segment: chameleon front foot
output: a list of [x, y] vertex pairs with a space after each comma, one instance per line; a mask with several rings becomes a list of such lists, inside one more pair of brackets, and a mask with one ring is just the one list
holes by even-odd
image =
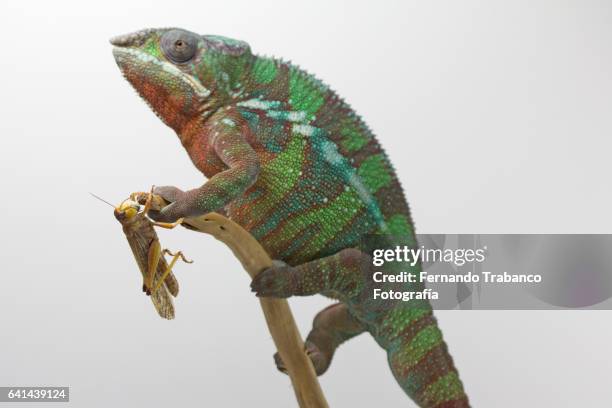
[[[318, 377], [326, 371], [330, 364], [331, 360], [328, 356], [321, 351], [313, 342], [306, 341], [304, 345], [304, 350], [307, 355], [310, 359]], [[274, 361], [278, 370], [283, 373], [287, 375], [287, 370], [285, 366], [279, 353], [278, 352], [274, 354]]]

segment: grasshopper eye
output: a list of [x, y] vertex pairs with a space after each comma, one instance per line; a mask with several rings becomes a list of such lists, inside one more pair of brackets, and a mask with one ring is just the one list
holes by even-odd
[[174, 63], [184, 63], [192, 59], [195, 55], [197, 48], [197, 38], [191, 33], [181, 30], [173, 30], [164, 34], [161, 39], [161, 48], [166, 57]]
[[138, 213], [138, 208], [136, 208], [132, 206], [133, 207], [130, 207], [125, 210], [125, 214], [127, 218], [130, 218], [134, 216]]
[[117, 209], [119, 213], [124, 215], [124, 217], [128, 218], [132, 217], [138, 213], [140, 209], [140, 205], [136, 202], [128, 199], [121, 203]]

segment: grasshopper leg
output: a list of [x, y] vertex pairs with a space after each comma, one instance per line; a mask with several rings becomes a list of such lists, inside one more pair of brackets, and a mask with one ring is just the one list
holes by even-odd
[[148, 255], [147, 272], [147, 276], [144, 278], [143, 289], [147, 295], [151, 295], [151, 290], [153, 286], [154, 277], [162, 254], [161, 246], [160, 245], [159, 240], [155, 239], [151, 244], [149, 248]]
[[163, 274], [153, 289], [151, 293], [153, 294], [160, 288], [163, 283], [165, 279], [169, 274], [179, 258], [183, 260], [183, 262], [187, 263], [191, 263], [194, 261], [186, 259], [181, 251], [178, 251], [174, 254], [170, 251], [164, 248], [163, 253], [164, 255], [167, 254], [173, 257]]
[[[147, 193], [142, 213], [146, 216], [151, 208], [152, 204], [153, 193], [155, 186], [152, 186], [150, 191]], [[130, 194], [130, 200], [138, 202], [140, 201], [139, 198], [141, 193], [137, 193], [135, 192]]]
[[153, 196], [154, 186], [152, 186], [150, 191], [147, 196], [144, 207], [143, 212], [144, 215], [146, 216], [148, 213], [150, 209], [152, 204], [152, 200]]
[[[160, 222], [152, 221], [153, 225], [163, 228], [172, 229], [181, 224], [184, 220], [184, 218], [181, 218], [172, 223], [164, 222]], [[150, 191], [147, 195], [143, 210], [143, 214], [146, 216], [151, 208], [152, 204], [153, 193], [155, 186], [152, 186]], [[133, 194], [130, 196], [132, 200], [137, 201], [135, 196], [137, 195]]]
[[173, 254], [170, 250], [166, 249], [164, 249], [163, 252], [164, 255], [169, 255], [174, 257], [179, 256], [183, 261], [183, 262], [191, 264], [192, 262], [193, 264], [193, 260], [188, 260], [181, 251], [179, 251], [175, 254]]
[[172, 229], [181, 224], [184, 220], [184, 218], [181, 218], [172, 223], [160, 222], [153, 222], [153, 225], [163, 228], [170, 229]]
[[147, 215], [150, 209], [152, 204], [153, 192], [154, 186], [152, 186], [150, 191], [145, 202], [143, 212], [145, 216]]

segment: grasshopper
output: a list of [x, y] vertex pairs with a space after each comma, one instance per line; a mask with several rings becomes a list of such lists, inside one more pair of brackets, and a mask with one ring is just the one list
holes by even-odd
[[[152, 190], [148, 194], [142, 211], [136, 197], [138, 193], [133, 193], [130, 197], [114, 208], [114, 216], [121, 224], [125, 235], [143, 277], [143, 290], [151, 299], [159, 315], [166, 319], [173, 319], [175, 315], [171, 294], [175, 298], [178, 294], [179, 286], [172, 270], [179, 258], [188, 264], [193, 262], [185, 258], [181, 251], [174, 253], [166, 249], [162, 249], [154, 226], [169, 229], [174, 228], [182, 223], [184, 219], [180, 219], [172, 223], [164, 223], [151, 220], [148, 216], [152, 201]], [[173, 256], [170, 263], [166, 262], [165, 255]], [[98, 199], [105, 201], [94, 195]]]

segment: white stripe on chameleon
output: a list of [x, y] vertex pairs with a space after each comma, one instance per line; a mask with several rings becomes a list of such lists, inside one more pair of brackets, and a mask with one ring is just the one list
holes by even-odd
[[306, 118], [306, 112], [302, 111], [289, 111], [287, 115], [287, 119], [292, 122], [300, 122], [305, 120]]
[[306, 112], [302, 111], [287, 111], [273, 110], [281, 106], [281, 101], [269, 100], [264, 100], [257, 98], [248, 100], [239, 102], [236, 105], [252, 109], [258, 109], [266, 111], [269, 117], [276, 119], [281, 119], [293, 122], [301, 122], [305, 121], [307, 117]]
[[[350, 170], [347, 176], [349, 185], [354, 188], [360, 198], [367, 208], [378, 208], [378, 205], [369, 191], [365, 186], [360, 178], [352, 167], [347, 165], [350, 169]], [[324, 140], [321, 146], [323, 149], [325, 160], [334, 166], [340, 166], [344, 164], [345, 159], [338, 151], [336, 144], [328, 140]], [[387, 227], [381, 215], [377, 223], [380, 227], [382, 231], [386, 231]]]
[[234, 98], [238, 97], [242, 95], [244, 91], [244, 89], [238, 89], [238, 90], [231, 93], [231, 96]]
[[192, 88], [200, 98], [205, 98], [209, 96], [211, 92], [206, 88], [197, 80], [182, 71], [171, 63], [164, 61], [162, 61], [145, 52], [136, 49], [130, 48], [115, 47], [115, 50], [120, 53], [129, 55], [135, 57], [141, 61], [148, 64], [152, 63], [162, 68], [166, 72], [181, 80]]
[[268, 110], [267, 115], [272, 118], [277, 119], [286, 120], [292, 122], [303, 122], [306, 118], [306, 112], [302, 111], [284, 111]]
[[225, 118], [221, 119], [221, 122], [227, 125], [227, 126], [234, 127], [235, 125], [234, 121], [232, 119], [228, 118]]
[[313, 133], [315, 129], [313, 126], [300, 124], [295, 124], [291, 127], [293, 132], [301, 134], [305, 136], [312, 136]]
[[269, 101], [258, 99], [249, 99], [251, 100], [242, 101], [237, 103], [237, 107], [238, 106], [254, 109], [268, 110], [279, 106], [281, 102], [277, 101]]

